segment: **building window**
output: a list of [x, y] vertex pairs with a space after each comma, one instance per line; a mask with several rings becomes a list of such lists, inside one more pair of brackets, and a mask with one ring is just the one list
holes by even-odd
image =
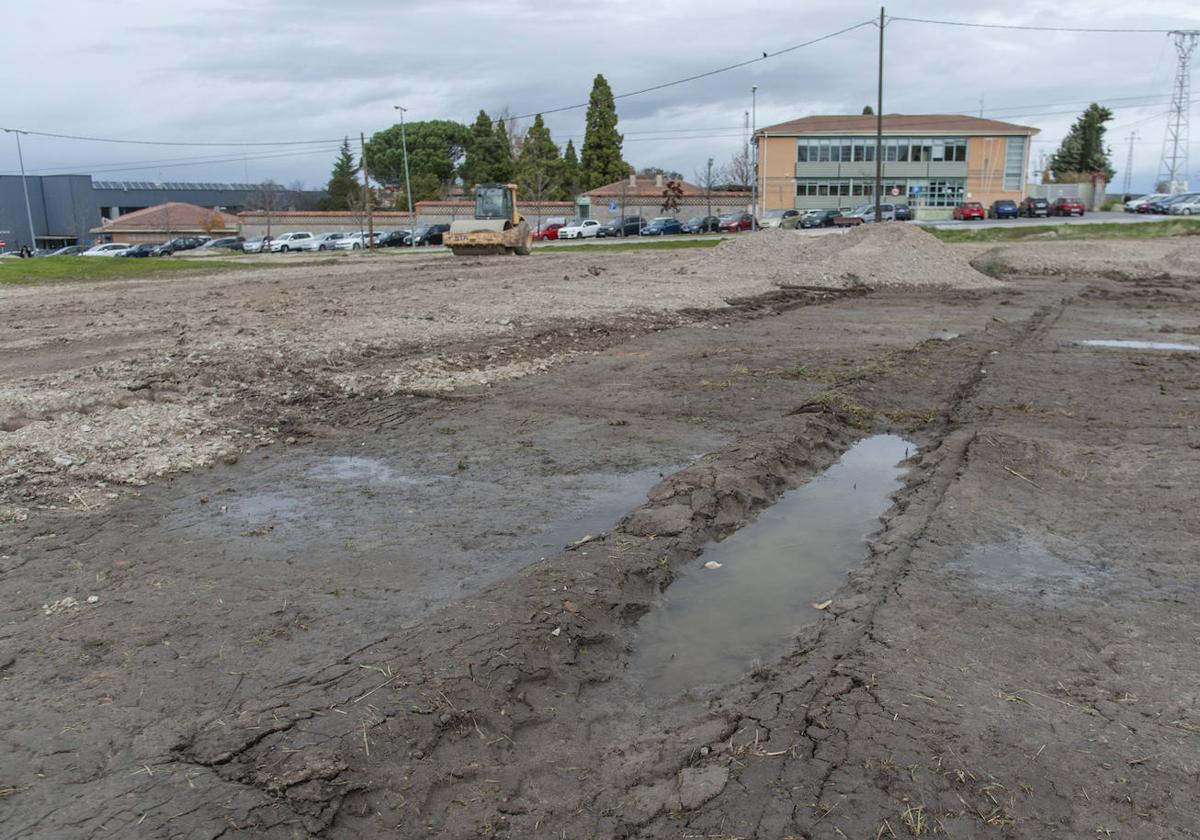
[[1023, 137], [1009, 137], [1006, 146], [1003, 186], [1004, 191], [1020, 191], [1023, 179], [1026, 144], [1027, 138]]

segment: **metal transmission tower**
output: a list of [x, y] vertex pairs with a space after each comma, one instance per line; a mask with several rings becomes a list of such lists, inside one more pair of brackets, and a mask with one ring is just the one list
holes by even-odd
[[1130, 191], [1134, 154], [1134, 148], [1138, 135], [1137, 131], [1133, 131], [1128, 137], [1129, 147], [1126, 165], [1123, 180], [1122, 195], [1128, 195]]
[[1174, 194], [1186, 191], [1187, 187], [1189, 123], [1190, 119], [1190, 61], [1200, 36], [1200, 30], [1177, 30], [1169, 33], [1174, 41], [1178, 57], [1177, 71], [1172, 90], [1172, 98], [1164, 141], [1160, 180], [1167, 183], [1167, 192]]

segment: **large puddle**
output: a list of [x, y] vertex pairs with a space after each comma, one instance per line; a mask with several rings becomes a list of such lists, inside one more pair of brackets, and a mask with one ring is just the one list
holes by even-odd
[[630, 671], [641, 680], [647, 694], [663, 695], [732, 682], [750, 670], [756, 660], [768, 663], [788, 654], [796, 630], [820, 616], [814, 605], [825, 601], [845, 582], [847, 573], [866, 559], [866, 538], [879, 529], [879, 518], [891, 504], [890, 495], [900, 488], [905, 470], [898, 464], [916, 451], [914, 445], [895, 435], [879, 435], [857, 442], [832, 467], [802, 487], [785, 494], [751, 524], [706, 550], [699, 563], [669, 587], [659, 606], [641, 619]]
[[1088, 339], [1076, 342], [1081, 346], [1107, 348], [1188, 352], [1200, 352], [1200, 345], [1191, 343], [1136, 340], [1104, 339]]

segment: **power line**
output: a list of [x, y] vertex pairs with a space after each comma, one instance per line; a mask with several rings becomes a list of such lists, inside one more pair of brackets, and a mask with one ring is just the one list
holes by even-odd
[[1082, 27], [1069, 27], [981, 23], [904, 17], [887, 17], [888, 22], [905, 22], [935, 25], [975, 28], [1030, 31], [1086, 33], [1156, 34], [1169, 34], [1172, 30], [1166, 29], [1114, 28]]
[[[692, 75], [687, 77], [616, 95], [614, 99], [624, 99], [656, 91], [741, 68], [813, 45], [863, 27], [877, 25], [873, 19], [858, 23], [808, 41], [781, 49], [774, 52], [764, 52], [762, 56]], [[534, 117], [540, 114], [543, 116], [588, 107], [588, 102], [578, 104], [543, 110], [515, 116], [510, 119], [525, 119]]]
[[27, 135], [70, 140], [119, 144], [162, 146], [207, 147], [232, 147], [236, 148], [261, 146], [276, 147], [341, 143], [343, 138], [297, 141], [281, 141], [275, 142], [265, 141], [226, 142], [190, 141], [171, 141], [116, 139], [64, 134], [32, 130], [0, 127], [0, 131], [18, 132]]

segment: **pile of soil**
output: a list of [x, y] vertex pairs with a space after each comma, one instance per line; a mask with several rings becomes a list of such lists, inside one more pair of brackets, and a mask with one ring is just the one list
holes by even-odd
[[702, 259], [701, 273], [750, 275], [765, 278], [777, 284], [843, 288], [863, 286], [872, 288], [897, 287], [985, 288], [998, 285], [996, 281], [976, 270], [963, 253], [916, 226], [904, 224], [861, 225], [846, 231], [814, 236], [793, 231], [767, 231], [760, 235], [741, 237], [723, 243]]
[[1092, 275], [1128, 280], [1140, 280], [1161, 278], [1166, 276], [1183, 278], [1200, 276], [1200, 241], [1170, 237], [1160, 239], [1097, 241], [1056, 241], [1050, 238], [993, 246], [962, 246], [972, 257], [973, 265], [987, 268], [989, 273], [1031, 276], [1069, 276]]

